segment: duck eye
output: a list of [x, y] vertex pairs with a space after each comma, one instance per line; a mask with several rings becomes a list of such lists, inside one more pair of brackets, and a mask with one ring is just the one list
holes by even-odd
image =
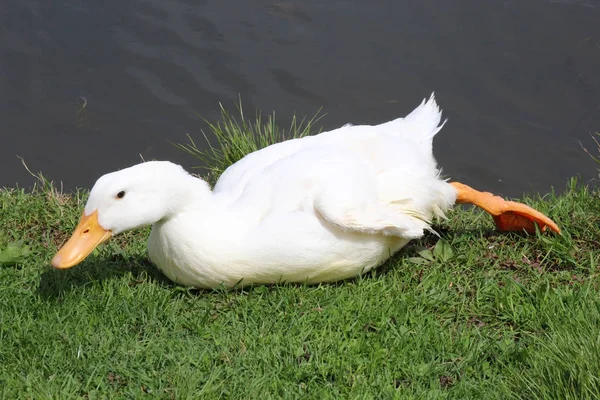
[[116, 196], [117, 199], [122, 199], [125, 195], [125, 191], [120, 191]]

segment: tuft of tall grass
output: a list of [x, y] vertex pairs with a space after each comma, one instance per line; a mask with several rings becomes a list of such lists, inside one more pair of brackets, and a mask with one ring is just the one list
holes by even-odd
[[[290, 139], [299, 138], [321, 131], [321, 128], [315, 129], [316, 123], [324, 116], [319, 109], [311, 118], [305, 117], [298, 119], [294, 113], [287, 130], [276, 124], [275, 111], [268, 115], [265, 122], [259, 110], [253, 120], [246, 119], [241, 101], [236, 103], [237, 115], [228, 112], [219, 102], [221, 118], [215, 123], [203, 119], [208, 124], [209, 136], [203, 130], [204, 142], [198, 145], [188, 133], [188, 143], [174, 143], [175, 147], [180, 149], [200, 160], [203, 165], [197, 167], [207, 171], [206, 179], [213, 185], [218, 178], [228, 167], [241, 159], [248, 154], [266, 147], [270, 145]], [[216, 145], [211, 142], [210, 137], [216, 139]]]

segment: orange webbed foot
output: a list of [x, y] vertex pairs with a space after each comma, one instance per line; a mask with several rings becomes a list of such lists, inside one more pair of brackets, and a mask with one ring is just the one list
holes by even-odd
[[530, 233], [534, 233], [536, 224], [542, 232], [549, 228], [556, 233], [560, 233], [559, 227], [548, 217], [536, 210], [524, 204], [505, 200], [500, 197], [487, 192], [481, 192], [461, 183], [455, 182], [450, 183], [457, 191], [457, 203], [466, 203], [473, 204], [482, 208], [492, 215], [498, 229], [502, 231], [526, 231]]
[[505, 211], [504, 211], [498, 215], [492, 215], [492, 216], [497, 227], [500, 231], [521, 231], [525, 230], [529, 233], [535, 233], [536, 225], [539, 227], [540, 231], [544, 232], [548, 228], [557, 233], [560, 233], [560, 229], [552, 220], [536, 210], [523, 204], [510, 201], [505, 201]]

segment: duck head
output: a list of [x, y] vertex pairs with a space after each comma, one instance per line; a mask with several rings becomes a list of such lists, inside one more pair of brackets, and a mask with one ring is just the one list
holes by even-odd
[[122, 232], [150, 225], [171, 216], [197, 200], [198, 184], [202, 193], [210, 192], [208, 185], [203, 180], [193, 177], [179, 165], [163, 161], [154, 161], [142, 163], [119, 171], [106, 174], [98, 179], [92, 189], [79, 222], [71, 237], [60, 249], [50, 262], [54, 268], [63, 269], [73, 267], [82, 261], [101, 243]]

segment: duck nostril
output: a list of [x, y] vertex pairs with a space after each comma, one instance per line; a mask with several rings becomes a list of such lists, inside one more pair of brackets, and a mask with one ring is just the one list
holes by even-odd
[[86, 228], [83, 232], [83, 234], [85, 234], [89, 233], [89, 227], [87, 230]]

